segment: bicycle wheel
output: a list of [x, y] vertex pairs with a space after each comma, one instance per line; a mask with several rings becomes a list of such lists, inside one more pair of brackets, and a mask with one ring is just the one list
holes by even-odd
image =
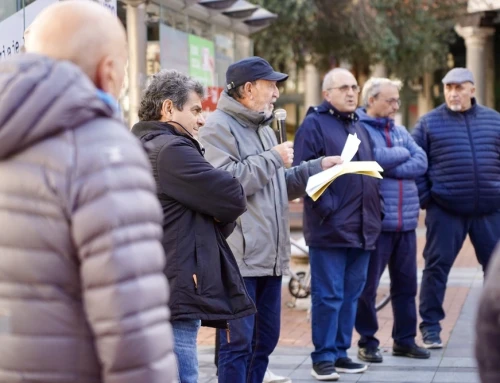
[[390, 293], [387, 293], [383, 295], [382, 296], [379, 300], [377, 300], [375, 305], [376, 311], [378, 311], [385, 307], [390, 301], [391, 299]]
[[304, 271], [301, 271], [296, 273], [297, 278], [293, 277], [290, 279], [288, 287], [289, 289], [290, 294], [294, 297], [299, 299], [306, 298], [310, 295], [310, 291], [304, 287], [304, 283], [306, 274]]

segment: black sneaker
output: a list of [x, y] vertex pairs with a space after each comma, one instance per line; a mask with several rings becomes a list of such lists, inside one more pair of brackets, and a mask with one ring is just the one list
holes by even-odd
[[372, 347], [360, 347], [358, 350], [358, 358], [366, 362], [373, 363], [381, 363], [383, 360], [382, 354], [380, 352], [378, 348]]
[[339, 379], [339, 375], [336, 370], [334, 363], [329, 361], [324, 361], [317, 363], [313, 363], [313, 369], [311, 370], [311, 374], [316, 380], [323, 381], [336, 381]]
[[359, 373], [363, 372], [367, 370], [367, 365], [359, 363], [354, 362], [349, 358], [345, 357], [347, 358], [339, 358], [335, 363], [335, 367], [338, 372], [347, 373]]
[[393, 356], [400, 356], [421, 359], [428, 359], [430, 356], [430, 352], [424, 348], [418, 346], [414, 344], [410, 346], [402, 345], [398, 345], [394, 342], [393, 349]]
[[433, 332], [423, 333], [423, 346], [428, 349], [441, 349], [443, 346], [442, 342], [440, 338], [439, 333]]

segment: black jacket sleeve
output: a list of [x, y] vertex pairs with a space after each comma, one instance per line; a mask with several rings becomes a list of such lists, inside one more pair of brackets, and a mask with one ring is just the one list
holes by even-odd
[[230, 173], [224, 170], [216, 169], [202, 156], [194, 144], [184, 139], [180, 138], [164, 146], [160, 151], [157, 159], [159, 172], [158, 176], [160, 191], [170, 197], [178, 201], [189, 209], [211, 216], [221, 222], [234, 222], [246, 209], [246, 197], [242, 187], [238, 180], [232, 177]]

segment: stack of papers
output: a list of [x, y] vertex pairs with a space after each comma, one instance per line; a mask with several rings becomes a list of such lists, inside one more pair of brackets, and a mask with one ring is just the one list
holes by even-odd
[[336, 165], [309, 178], [306, 189], [306, 193], [315, 201], [319, 198], [330, 184], [337, 178], [344, 174], [357, 174], [369, 176], [382, 179], [382, 177], [379, 172], [383, 172], [382, 167], [375, 161], [357, 161], [351, 162], [359, 147], [361, 141], [358, 139], [356, 134], [349, 134], [342, 152], [341, 155], [343, 162], [342, 164]]

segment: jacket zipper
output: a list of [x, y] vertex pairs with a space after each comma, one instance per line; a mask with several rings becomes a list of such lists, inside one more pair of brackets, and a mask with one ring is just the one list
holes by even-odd
[[196, 292], [198, 289], [198, 284], [197, 275], [195, 274], [192, 275], [195, 287]]
[[[398, 218], [397, 231], [400, 231], [402, 228], [402, 210], [403, 188], [403, 184], [402, 180], [398, 180], [399, 191], [398, 206]], [[393, 147], [393, 145], [390, 136], [389, 127], [390, 126], [386, 125], [385, 130], [384, 128], [386, 141], [388, 148]]]
[[229, 322], [226, 322], [226, 333], [227, 343], [230, 343], [230, 333]]
[[[276, 251], [276, 255], [274, 263], [273, 272], [273, 276], [277, 275], [278, 264], [279, 260], [280, 240], [280, 214], [277, 207], [281, 205], [277, 203], [280, 199], [279, 192], [277, 196], [276, 190], [280, 190], [274, 185], [274, 181], [272, 178], [270, 181], [274, 195], [274, 204], [275, 214], [277, 226]], [[262, 146], [265, 151], [272, 149], [272, 146], [266, 149], [265, 138], [263, 134], [262, 135], [263, 126], [259, 125], [256, 131], [258, 137]], [[278, 185], [279, 187], [279, 180]]]
[[475, 147], [473, 141], [469, 123], [467, 116], [464, 113], [464, 117], [466, 125], [473, 157], [474, 175], [474, 186], [475, 190], [474, 197], [474, 211], [477, 211], [478, 201], [478, 174], [477, 161]]
[[398, 213], [398, 222], [397, 231], [401, 231], [402, 227], [402, 218], [403, 212], [402, 214], [403, 196], [403, 182], [402, 180], [398, 180], [399, 188], [399, 194]]
[[[230, 343], [230, 333], [229, 322], [226, 322], [226, 329], [227, 343]], [[195, 274], [192, 275], [195, 286], [196, 291], [198, 288], [198, 284], [197, 275]]]

